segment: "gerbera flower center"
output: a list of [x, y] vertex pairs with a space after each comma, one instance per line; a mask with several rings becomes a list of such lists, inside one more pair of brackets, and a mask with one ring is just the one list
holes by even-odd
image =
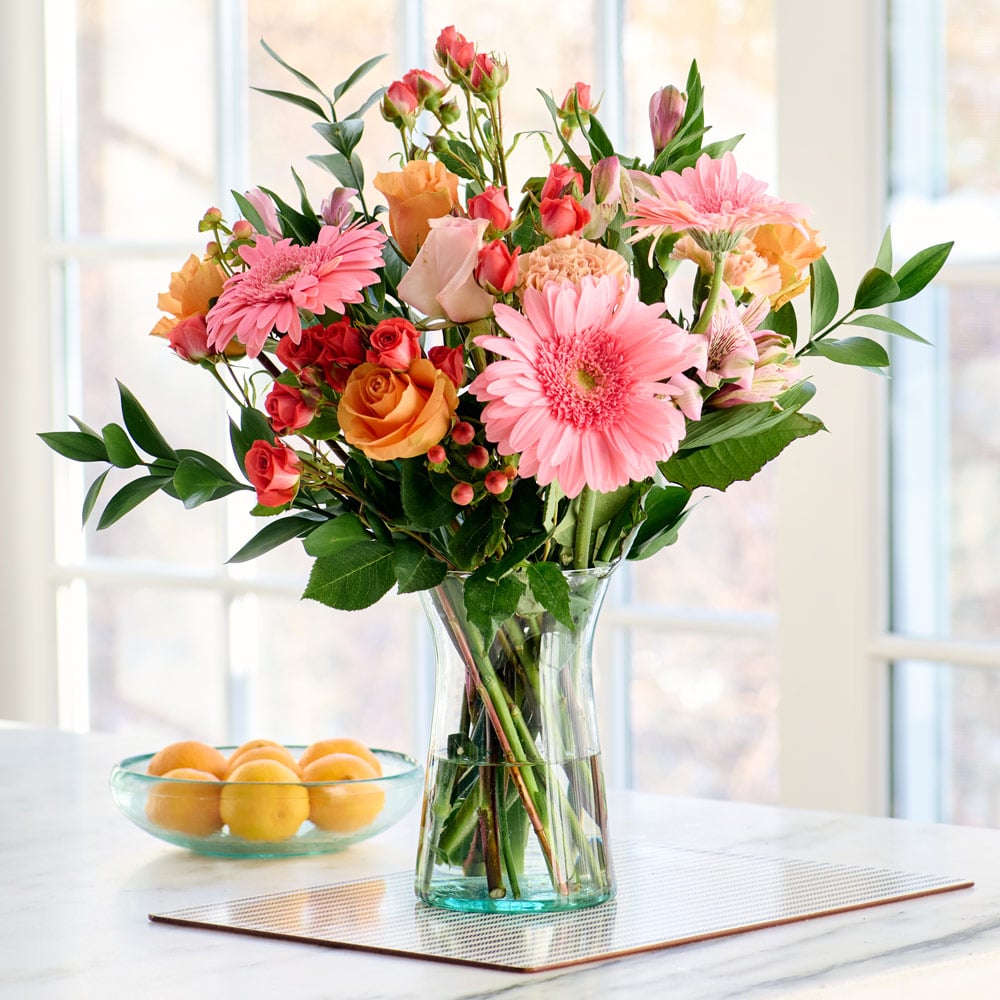
[[614, 338], [573, 338], [554, 338], [539, 354], [537, 368], [538, 378], [554, 416], [579, 428], [601, 429], [614, 421], [632, 385], [627, 363]]

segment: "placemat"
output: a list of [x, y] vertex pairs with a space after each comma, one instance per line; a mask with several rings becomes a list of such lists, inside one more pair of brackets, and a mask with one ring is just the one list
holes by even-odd
[[459, 913], [430, 908], [414, 897], [412, 872], [219, 902], [149, 915], [154, 921], [519, 972], [541, 971], [643, 952], [972, 886], [972, 881], [950, 877], [783, 858], [697, 850], [637, 842], [616, 845], [617, 898], [600, 906], [570, 912], [520, 915]]

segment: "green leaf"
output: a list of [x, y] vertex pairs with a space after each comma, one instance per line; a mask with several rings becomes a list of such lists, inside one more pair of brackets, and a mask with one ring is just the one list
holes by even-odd
[[255, 91], [300, 107], [310, 111], [324, 119], [329, 119], [327, 112], [317, 103], [311, 99], [304, 96], [282, 91], [256, 87], [250, 87]]
[[451, 539], [450, 553], [455, 563], [462, 568], [472, 569], [495, 552], [503, 538], [503, 526], [504, 516], [502, 507], [496, 503], [485, 500], [469, 511], [466, 507], [467, 512], [465, 518]]
[[43, 432], [38, 435], [48, 447], [64, 457], [79, 462], [110, 461], [106, 445], [101, 437], [90, 433], [79, 431], [56, 431], [54, 432]]
[[158, 491], [169, 482], [171, 477], [167, 476], [147, 476], [128, 483], [112, 496], [99, 519], [98, 530], [106, 528], [117, 521], [126, 514]]
[[189, 456], [182, 459], [173, 475], [173, 485], [185, 508], [190, 509], [209, 501], [217, 499], [246, 488], [232, 479], [227, 470], [225, 476], [220, 478], [216, 471], [198, 458]]
[[797, 338], [797, 317], [793, 302], [787, 302], [777, 310], [770, 311], [760, 325], [760, 329], [766, 329], [788, 338], [793, 344]]
[[385, 92], [386, 87], [380, 87], [371, 94], [355, 111], [343, 116], [344, 119], [360, 118], [377, 102], [381, 99]]
[[331, 173], [343, 187], [358, 187], [357, 178], [353, 170], [353, 166], [349, 159], [338, 153], [322, 155], [312, 154], [307, 159]]
[[278, 518], [268, 523], [226, 561], [231, 564], [246, 562], [263, 554], [294, 538], [306, 535], [316, 527], [316, 518], [299, 515], [291, 516]]
[[589, 116], [589, 127], [584, 127], [581, 121], [581, 131], [585, 137], [591, 150], [595, 162], [615, 155], [614, 148], [605, 130], [595, 115], [592, 112]]
[[315, 216], [316, 214], [310, 203], [307, 191], [304, 183], [294, 168], [292, 168], [291, 172], [300, 196], [300, 204], [302, 215], [308, 217]]
[[129, 389], [118, 381], [123, 419], [126, 427], [134, 442], [147, 453], [157, 458], [176, 459], [176, 454], [164, 438], [152, 420]]
[[343, 81], [335, 86], [333, 93], [335, 102], [365, 75], [381, 61], [386, 58], [386, 54], [381, 54], [368, 59], [360, 65]]
[[437, 157], [447, 169], [459, 176], [467, 179], [478, 180], [482, 179], [482, 173], [479, 158], [473, 148], [463, 141], [456, 139], [441, 139], [434, 143], [434, 152]]
[[237, 191], [231, 189], [231, 193], [244, 219], [248, 221], [258, 233], [265, 234], [268, 232], [266, 223], [256, 208], [244, 195]]
[[576, 627], [571, 614], [569, 595], [569, 586], [564, 574], [556, 564], [548, 562], [530, 563], [527, 567], [528, 582], [533, 596], [555, 619], [572, 630]]
[[459, 509], [449, 495], [453, 482], [448, 476], [435, 474], [428, 470], [424, 458], [420, 457], [400, 461], [401, 477], [401, 497], [406, 526], [420, 530], [432, 530], [446, 525], [457, 516]]
[[513, 541], [501, 558], [484, 566], [482, 571], [491, 579], [498, 580], [521, 564], [526, 559], [541, 547], [549, 536], [543, 531]]
[[260, 189], [274, 201], [286, 236], [290, 236], [304, 246], [312, 244], [318, 236], [322, 223], [314, 216], [306, 216], [290, 206], [271, 190], [263, 187]]
[[647, 497], [645, 505], [646, 518], [640, 526], [628, 555], [628, 559], [637, 560], [647, 558], [676, 541], [680, 527], [690, 512], [687, 507], [691, 497], [690, 491], [680, 486], [654, 487]]
[[106, 479], [111, 470], [109, 468], [96, 477], [88, 489], [82, 507], [82, 524], [86, 524], [90, 517], [94, 509], [101, 490]]
[[711, 446], [688, 453], [676, 455], [659, 466], [668, 481], [692, 491], [701, 486], [724, 490], [735, 481], [749, 480], [768, 462], [774, 458], [795, 439], [813, 434], [824, 428], [817, 418], [799, 413], [792, 413], [775, 426], [761, 434], [721, 441]]
[[899, 290], [894, 300], [898, 302], [911, 298], [923, 289], [938, 273], [946, 261], [953, 247], [953, 242], [947, 242], [921, 250], [908, 260], [899, 268], [894, 277]]
[[333, 122], [320, 122], [314, 123], [313, 128], [336, 150], [344, 156], [349, 158], [358, 144], [363, 134], [364, 124], [362, 120], [356, 118]]
[[335, 556], [321, 557], [315, 560], [303, 597], [340, 610], [359, 610], [373, 605], [392, 588], [396, 581], [393, 569], [393, 550], [391, 546], [372, 540], [365, 540], [341, 547]]
[[361, 520], [354, 513], [345, 513], [335, 518], [327, 520], [314, 530], [304, 541], [304, 547], [307, 554], [314, 557], [322, 557], [333, 556], [346, 545], [369, 539], [372, 536]]
[[129, 468], [143, 464], [142, 460], [135, 450], [125, 430], [119, 425], [111, 423], [102, 428], [103, 438], [107, 447], [108, 460], [115, 466], [121, 468]]
[[890, 358], [882, 345], [866, 337], [850, 337], [839, 340], [824, 339], [811, 344], [808, 353], [821, 355], [832, 361], [842, 364], [881, 368], [890, 365]]
[[891, 273], [892, 263], [892, 255], [891, 228], [887, 227], [880, 245], [875, 262], [875, 268]]
[[432, 555], [425, 546], [409, 538], [403, 538], [395, 543], [393, 561], [398, 593], [412, 593], [435, 587], [443, 581], [448, 571], [447, 565]]
[[325, 97], [326, 96], [323, 90], [309, 78], [286, 62], [261, 38], [260, 44], [269, 55], [284, 68], [296, 77], [304, 86]]
[[866, 327], [926, 344], [930, 343], [912, 330], [892, 318], [876, 314], [870, 314], [855, 318], [846, 322], [845, 325]]
[[498, 626], [516, 613], [519, 602], [525, 590], [525, 582], [518, 576], [510, 573], [499, 580], [493, 580], [480, 571], [468, 577], [465, 586], [465, 607], [468, 620], [479, 632], [483, 639], [484, 648], [488, 650]]
[[256, 440], [263, 440], [270, 444], [274, 443], [274, 433], [267, 419], [264, 414], [252, 407], [242, 407], [239, 426], [230, 420], [230, 437], [234, 455], [240, 469], [245, 471], [245, 456]]
[[826, 257], [822, 256], [810, 265], [810, 311], [811, 315], [810, 326], [811, 334], [815, 335], [833, 321], [839, 305], [839, 293], [836, 279]]
[[871, 268], [862, 278], [857, 290], [853, 307], [855, 310], [875, 308], [897, 300], [900, 289], [892, 275], [878, 268]]

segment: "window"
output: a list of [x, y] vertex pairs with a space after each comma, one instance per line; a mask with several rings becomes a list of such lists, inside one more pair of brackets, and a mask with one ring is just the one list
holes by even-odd
[[[85, 484], [77, 469], [51, 460], [30, 433], [62, 424], [67, 409], [96, 425], [115, 418], [114, 377], [127, 382], [174, 441], [206, 447], [209, 426], [217, 430], [215, 454], [226, 454], [225, 418], [211, 385], [145, 337], [168, 276], [200, 242], [194, 226], [205, 208], [256, 182], [291, 191], [290, 163], [321, 197], [329, 180], [304, 160], [318, 148], [308, 115], [250, 90], [250, 85], [291, 89], [295, 84], [258, 46], [260, 37], [319, 82], [333, 83], [374, 51], [393, 53], [371, 77], [372, 86], [428, 59], [435, 31], [449, 23], [511, 59], [508, 116], [526, 129], [549, 125], [533, 87], [546, 84], [556, 95], [580, 78], [604, 92], [602, 118], [626, 150], [644, 142], [647, 95], [667, 81], [682, 85], [692, 56], [700, 61], [715, 138], [747, 130], [740, 166], [776, 183], [780, 194], [811, 204], [846, 286], [868, 267], [883, 226], [885, 35], [879, 4], [853, 0], [812, 10], [807, 25], [792, 0], [717, 0], [699, 5], [641, 0], [553, 1], [546, 9], [547, 24], [573, 26], [560, 32], [534, 30], [537, 4], [508, 3], [504, 19], [454, 0], [291, 0], [281, 5], [249, 0], [47, 0], [43, 11], [3, 10], [10, 59], [0, 63], [37, 84], [2, 123], [33, 139], [3, 166], [26, 194], [10, 210], [24, 239], [3, 290], [32, 289], [28, 302], [9, 293], [20, 329], [42, 321], [55, 332], [40, 366], [19, 339], [14, 354], [29, 381], [0, 398], [8, 426], [30, 425], [16, 440], [16, 455], [43, 497], [39, 504], [19, 498], [0, 539], [5, 566], [2, 650], [16, 666], [0, 675], [0, 714], [83, 728], [124, 728], [226, 741], [264, 733], [283, 740], [347, 729], [373, 742], [421, 752], [431, 697], [425, 631], [416, 600], [391, 599], [366, 612], [344, 615], [298, 600], [308, 564], [290, 548], [242, 568], [223, 563], [252, 531], [239, 500], [186, 512], [158, 497], [106, 532], [80, 534], [76, 519]], [[673, 549], [621, 576], [598, 633], [602, 729], [612, 781], [654, 790], [873, 811], [885, 808], [889, 637], [882, 637], [886, 608], [881, 502], [885, 382], [860, 372], [822, 372], [816, 406], [833, 433], [797, 446], [753, 483], [704, 500]], [[365, 162], [389, 155], [395, 135], [373, 115], [366, 134]], [[36, 123], [48, 120], [47, 144]]]

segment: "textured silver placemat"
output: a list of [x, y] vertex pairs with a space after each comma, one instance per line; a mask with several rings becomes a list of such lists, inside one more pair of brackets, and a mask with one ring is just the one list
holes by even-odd
[[971, 881], [948, 877], [789, 859], [685, 849], [635, 842], [619, 845], [616, 852], [617, 899], [593, 908], [553, 914], [509, 915], [456, 913], [428, 907], [414, 897], [412, 872], [226, 901], [150, 915], [154, 921], [521, 972], [540, 971], [651, 950], [971, 886]]

